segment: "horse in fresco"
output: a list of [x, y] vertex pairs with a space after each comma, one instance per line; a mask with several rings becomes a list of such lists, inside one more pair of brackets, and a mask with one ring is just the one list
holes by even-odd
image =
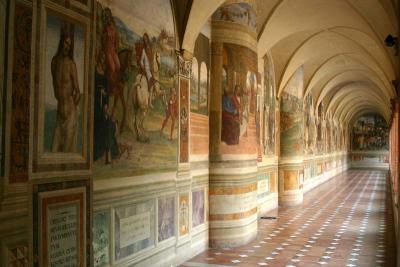
[[145, 143], [151, 142], [148, 135], [147, 131], [144, 126], [144, 122], [147, 115], [149, 111], [149, 109], [153, 108], [152, 102], [153, 102], [155, 98], [161, 96], [165, 94], [160, 86], [159, 74], [160, 68], [160, 55], [157, 51], [154, 55], [153, 66], [152, 66], [155, 83], [149, 88], [147, 80], [145, 74], [139, 73], [136, 77], [136, 79], [132, 89], [131, 96], [131, 102], [133, 107], [134, 123], [134, 127], [136, 134], [137, 141]]

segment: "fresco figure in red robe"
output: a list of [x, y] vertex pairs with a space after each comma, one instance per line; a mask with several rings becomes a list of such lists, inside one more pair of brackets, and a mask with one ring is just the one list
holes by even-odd
[[179, 114], [179, 106], [177, 95], [175, 88], [171, 88], [170, 91], [170, 96], [166, 104], [165, 115], [165, 117], [162, 123], [161, 133], [163, 133], [163, 131], [169, 119], [170, 117], [171, 119], [171, 125], [169, 139], [171, 142], [173, 139], [173, 134], [175, 126], [175, 122]]
[[107, 7], [104, 11], [105, 24], [103, 29], [102, 38], [102, 46], [105, 57], [106, 69], [107, 78], [108, 82], [108, 93], [111, 97], [119, 93], [120, 80], [120, 61], [118, 56], [119, 36], [115, 23], [112, 16], [111, 10]]

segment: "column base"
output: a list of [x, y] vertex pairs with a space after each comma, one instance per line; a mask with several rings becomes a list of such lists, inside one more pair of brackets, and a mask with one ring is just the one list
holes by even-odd
[[301, 190], [292, 190], [294, 191], [287, 192], [283, 192], [281, 196], [279, 196], [279, 206], [295, 206], [299, 205], [303, 203], [303, 191]]
[[213, 228], [212, 223], [210, 225], [210, 248], [228, 248], [241, 246], [249, 243], [256, 238], [257, 234], [258, 225], [257, 216], [255, 216], [255, 220], [250, 223], [250, 224], [242, 226], [234, 226], [231, 228]]

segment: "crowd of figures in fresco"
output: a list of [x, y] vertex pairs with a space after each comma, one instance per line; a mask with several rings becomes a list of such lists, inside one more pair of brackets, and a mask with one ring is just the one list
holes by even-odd
[[312, 95], [310, 92], [306, 97], [304, 101], [305, 101], [304, 108], [304, 150], [305, 154], [312, 154], [316, 152], [317, 136], [316, 131], [317, 133], [317, 131], [313, 109], [314, 108]]
[[292, 77], [287, 84], [284, 91], [281, 96], [280, 103], [281, 112], [280, 119], [280, 125], [281, 141], [280, 150], [282, 156], [297, 156], [303, 154], [303, 114], [303, 102], [302, 98], [303, 94], [303, 78], [304, 72], [303, 68], [299, 68]]
[[386, 122], [381, 116], [375, 115], [367, 115], [359, 118], [354, 124], [352, 134], [352, 150], [389, 150], [389, 144], [388, 127]]
[[264, 124], [262, 137], [264, 149], [264, 154], [269, 155], [273, 155], [275, 152], [275, 140], [276, 136], [275, 129], [275, 117], [276, 99], [273, 64], [271, 55], [267, 54], [264, 58]]
[[252, 30], [256, 31], [257, 24], [256, 15], [251, 5], [247, 3], [235, 3], [233, 4], [229, 4], [222, 6], [213, 14], [212, 19], [214, 21], [227, 21], [249, 26]]
[[[95, 79], [94, 131], [94, 159], [96, 169], [101, 170], [103, 176], [108, 169], [106, 165], [116, 165], [123, 174], [128, 175], [141, 169], [160, 168], [175, 168], [177, 151], [177, 135], [179, 98], [178, 97], [174, 28], [171, 14], [165, 14], [166, 21], [161, 22], [142, 14], [137, 14], [137, 19], [132, 19], [124, 13], [124, 8], [132, 8], [136, 13], [143, 9], [143, 3], [130, 4], [118, 1], [113, 5], [114, 11], [104, 5], [98, 4], [97, 13], [97, 37]], [[169, 4], [165, 1], [159, 1], [161, 6]], [[159, 14], [171, 12], [170, 7]], [[145, 161], [146, 155], [151, 157], [151, 161]], [[143, 161], [154, 164], [142, 164]], [[146, 30], [141, 25], [148, 25]], [[147, 151], [152, 151], [151, 156]], [[161, 16], [160, 20], [165, 18]]]
[[221, 107], [222, 111], [221, 141], [229, 145], [237, 145], [240, 141], [240, 137], [247, 136], [248, 125], [251, 119], [255, 120], [258, 90], [257, 85], [257, 78], [255, 68], [255, 53], [247, 48], [236, 45], [228, 44], [224, 44], [224, 49], [226, 57], [224, 61], [228, 63], [222, 68], [222, 90], [223, 90]]

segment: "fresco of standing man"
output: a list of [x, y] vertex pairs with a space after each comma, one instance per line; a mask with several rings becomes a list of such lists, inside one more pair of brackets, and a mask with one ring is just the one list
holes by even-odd
[[140, 72], [146, 77], [149, 93], [149, 97], [148, 102], [150, 108], [153, 108], [153, 103], [152, 103], [154, 95], [154, 88], [156, 81], [154, 74], [153, 63], [154, 65], [154, 55], [149, 36], [146, 32], [143, 35], [143, 41], [136, 44], [136, 57], [137, 63], [139, 67]]
[[61, 26], [59, 45], [56, 53], [52, 59], [51, 66], [51, 71], [53, 84], [54, 94], [57, 101], [57, 112], [56, 125], [54, 131], [52, 143], [52, 152], [76, 152], [77, 146], [78, 106], [81, 95], [78, 81], [77, 68], [74, 59], [74, 30], [73, 25], [65, 22]]

